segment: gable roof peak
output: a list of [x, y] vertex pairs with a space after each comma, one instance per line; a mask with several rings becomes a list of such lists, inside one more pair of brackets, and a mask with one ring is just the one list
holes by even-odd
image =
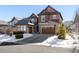
[[60, 14], [61, 13], [52, 7], [53, 6], [48, 5], [46, 8], [41, 11], [38, 15], [50, 14], [56, 14], [56, 13]]
[[30, 17], [30, 18], [33, 17], [38, 17], [38, 15], [37, 15], [33, 13], [32, 13]]
[[32, 13], [32, 15], [35, 15], [35, 13]]
[[51, 7], [49, 4], [47, 7]]
[[59, 13], [56, 9], [49, 5], [48, 5], [46, 9], [45, 10], [49, 8], [52, 8], [50, 9], [55, 10], [53, 11]]
[[14, 22], [12, 21], [16, 20], [18, 21], [22, 19], [18, 17], [13, 17], [11, 21], [8, 22]]

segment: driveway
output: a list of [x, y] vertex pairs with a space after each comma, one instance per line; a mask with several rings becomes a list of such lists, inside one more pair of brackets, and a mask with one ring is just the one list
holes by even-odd
[[31, 43], [40, 43], [47, 39], [47, 38], [51, 36], [52, 35], [48, 35], [38, 34], [32, 34], [34, 35], [28, 38], [27, 38], [24, 39], [16, 42], [20, 43], [24, 43], [22, 44]]

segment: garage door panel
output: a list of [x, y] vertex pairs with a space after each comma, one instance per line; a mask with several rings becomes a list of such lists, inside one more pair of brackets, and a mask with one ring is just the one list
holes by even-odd
[[42, 33], [45, 34], [54, 34], [54, 28], [50, 27], [43, 27], [42, 29]]

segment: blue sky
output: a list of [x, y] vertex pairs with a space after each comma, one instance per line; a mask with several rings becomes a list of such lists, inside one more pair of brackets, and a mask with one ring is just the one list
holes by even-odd
[[[46, 5], [0, 5], [0, 20], [4, 20], [9, 21], [13, 18], [11, 17], [15, 17], [13, 16], [23, 18], [28, 17], [33, 13], [37, 14], [41, 12], [41, 10], [42, 10], [48, 6]], [[61, 12], [62, 15], [64, 19], [64, 21], [71, 20], [73, 20], [73, 18], [77, 9], [79, 8], [79, 5], [51, 5], [51, 6], [60, 12]]]

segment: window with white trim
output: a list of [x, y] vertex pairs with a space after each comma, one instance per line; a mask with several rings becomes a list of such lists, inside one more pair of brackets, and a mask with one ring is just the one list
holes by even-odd
[[33, 24], [35, 21], [35, 19], [33, 18], [31, 20]]
[[41, 22], [45, 22], [45, 15], [42, 15], [41, 18]]

